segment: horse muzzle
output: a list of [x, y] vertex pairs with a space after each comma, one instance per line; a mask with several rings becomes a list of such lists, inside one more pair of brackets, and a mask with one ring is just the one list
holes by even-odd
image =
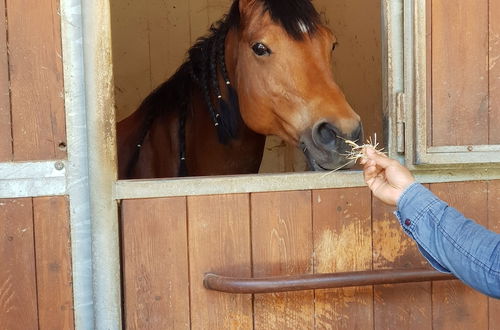
[[360, 122], [347, 134], [342, 132], [332, 124], [325, 121], [317, 123], [312, 129], [306, 130], [300, 137], [299, 145], [306, 157], [309, 165], [310, 170], [317, 171], [329, 171], [339, 169], [348, 169], [353, 167], [355, 162], [347, 157], [352, 148], [345, 140], [349, 140], [357, 142], [362, 141], [363, 137], [363, 130]]

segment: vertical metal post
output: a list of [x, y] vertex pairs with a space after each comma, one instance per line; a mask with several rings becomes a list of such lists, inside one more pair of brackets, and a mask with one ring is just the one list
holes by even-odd
[[91, 238], [91, 229], [89, 207], [88, 164], [87, 160], [88, 154], [86, 123], [84, 74], [82, 39], [82, 27], [81, 4], [80, 0], [60, 0], [64, 75], [66, 119], [67, 133], [68, 159], [66, 171], [67, 175], [67, 192], [69, 196], [71, 225], [72, 267], [75, 329], [92, 329], [94, 325], [93, 308]]
[[398, 144], [397, 125], [397, 116], [398, 102], [404, 100], [405, 87], [404, 74], [404, 22], [403, 18], [404, 14], [404, 0], [382, 0], [382, 35], [383, 81], [384, 127], [384, 133], [386, 142], [389, 148], [388, 151], [390, 156], [399, 159], [402, 163], [405, 159], [401, 153], [401, 149], [397, 148]]
[[121, 329], [121, 308], [119, 240], [117, 203], [114, 199], [113, 188], [117, 178], [116, 161], [115, 117], [114, 108], [114, 90], [112, 68], [110, 6], [109, 0], [95, 0], [91, 1], [82, 1], [83, 29], [83, 39], [88, 138], [89, 144], [89, 159], [90, 209], [91, 214], [94, 305], [95, 325], [97, 329]]

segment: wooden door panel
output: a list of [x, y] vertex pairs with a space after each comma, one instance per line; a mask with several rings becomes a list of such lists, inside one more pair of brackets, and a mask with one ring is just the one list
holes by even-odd
[[[474, 290], [466, 286], [458, 281], [437, 282], [433, 284], [432, 296], [433, 316], [434, 327], [441, 329], [488, 329], [488, 298]], [[456, 208], [466, 216], [472, 218], [478, 223], [487, 226], [488, 194], [487, 195], [488, 187], [486, 182], [469, 182], [465, 183], [449, 183], [435, 184], [431, 185], [431, 190], [439, 197]]]
[[15, 200], [0, 200], [0, 258], [2, 266], [0, 268], [0, 323], [4, 329], [38, 329], [38, 321], [35, 257], [33, 219], [33, 207], [31, 199], [17, 199]]
[[65, 149], [59, 147], [60, 143], [66, 143], [64, 104], [63, 76], [59, 6], [59, 0], [43, 0], [39, 1], [17, 0], [7, 0], [8, 26], [8, 36], [12, 123], [14, 160], [19, 161], [54, 159], [64, 158], [66, 154]]
[[[366, 188], [353, 188], [351, 189], [342, 189], [320, 190], [313, 192], [314, 247], [315, 251], [315, 273], [328, 273], [370, 270], [372, 266], [372, 247], [370, 191]], [[316, 327], [327, 329], [373, 329], [373, 289], [370, 285], [364, 287], [344, 288], [325, 290], [316, 290], [315, 295], [315, 307]]]
[[65, 197], [45, 197], [33, 199], [36, 264], [36, 269], [39, 322], [40, 329], [74, 329], [73, 312], [73, 293], [72, 286], [71, 245], [68, 203]]
[[[431, 282], [415, 283], [391, 285], [380, 285], [374, 287], [374, 316], [375, 322], [374, 329], [413, 329], [417, 330], [432, 329], [431, 288]], [[403, 231], [393, 212], [395, 207], [389, 207], [374, 198], [372, 206], [374, 269], [383, 269], [420, 268], [429, 267], [426, 261], [420, 254], [415, 244]]]
[[189, 287], [187, 251], [186, 201], [183, 197], [149, 200], [127, 200], [122, 203], [122, 242], [124, 293], [124, 322], [127, 329], [189, 329], [190, 325], [189, 312]]
[[[500, 234], [500, 180], [488, 182], [488, 228], [493, 231]], [[489, 330], [495, 330], [500, 329], [500, 299], [489, 298]]]
[[438, 0], [432, 2], [432, 10], [428, 19], [432, 19], [432, 73], [430, 78], [432, 82], [432, 114], [430, 118], [432, 127], [432, 146], [457, 145], [475, 145], [488, 144], [488, 135], [489, 121], [488, 56], [489, 52], [488, 43], [488, 0], [472, 0], [454, 1]]
[[489, 144], [500, 144], [500, 64], [500, 2], [496, 0], [489, 0], [489, 43], [490, 51], [488, 59], [489, 59], [489, 92], [490, 96], [489, 103], [489, 112], [490, 116], [489, 127]]
[[12, 161], [12, 143], [11, 120], [10, 97], [10, 84], [9, 80], [8, 57], [7, 31], [5, 1], [1, 1], [0, 4], [0, 162]]
[[[313, 241], [311, 199], [311, 191], [295, 191], [293, 192], [280, 192], [252, 194], [251, 201], [253, 275], [257, 277], [279, 275], [306, 274], [312, 273], [313, 269]], [[314, 291], [302, 291], [298, 292], [269, 294], [256, 294], [254, 304], [255, 329], [312, 329], [314, 325]]]
[[235, 195], [201, 196], [188, 198], [189, 229], [189, 247], [192, 329], [253, 329], [252, 310], [252, 295], [234, 295], [208, 291], [203, 286], [203, 277], [206, 272], [211, 272], [227, 276], [251, 277], [250, 224], [250, 215], [249, 194]]

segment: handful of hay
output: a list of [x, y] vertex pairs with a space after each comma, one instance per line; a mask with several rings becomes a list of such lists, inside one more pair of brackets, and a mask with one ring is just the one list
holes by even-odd
[[346, 156], [346, 158], [355, 162], [356, 162], [360, 159], [365, 158], [365, 156], [363, 150], [368, 147], [372, 148], [376, 151], [379, 152], [383, 152], [384, 148], [378, 148], [379, 144], [377, 141], [377, 136], [375, 132], [373, 141], [370, 135], [365, 144], [359, 145], [354, 141], [344, 139], [346, 144], [350, 145], [353, 148], [347, 153], [342, 155]]
[[356, 163], [360, 159], [362, 159], [366, 157], [364, 153], [364, 149], [369, 147], [373, 149], [378, 152], [383, 152], [384, 148], [379, 148], [379, 144], [377, 141], [377, 136], [375, 132], [373, 140], [371, 136], [365, 141], [367, 142], [359, 146], [356, 141], [352, 141], [344, 138], [345, 143], [352, 147], [352, 148], [347, 154], [341, 154], [351, 161], [340, 167], [326, 173], [323, 177], [328, 175], [339, 170], [353, 162]]

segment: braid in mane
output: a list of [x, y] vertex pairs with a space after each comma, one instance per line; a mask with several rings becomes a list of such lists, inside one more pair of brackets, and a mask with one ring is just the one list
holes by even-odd
[[217, 99], [221, 99], [222, 97], [218, 79], [217, 74], [217, 56], [219, 38], [220, 37], [216, 36], [211, 44], [210, 53], [209, 66], [210, 64], [210, 80], [214, 94], [217, 98]]
[[[236, 137], [241, 121], [236, 93], [230, 83], [225, 62], [225, 39], [230, 27], [234, 25], [235, 16], [234, 3], [230, 14], [215, 24], [210, 27], [210, 35], [199, 39], [189, 52], [189, 63], [191, 67], [191, 76], [193, 80], [201, 90], [205, 103], [217, 129], [218, 136], [221, 143], [226, 144], [232, 139]], [[224, 85], [227, 91], [228, 101], [224, 100], [219, 81], [219, 72], [225, 83]]]
[[203, 43], [197, 43], [198, 47], [193, 47], [190, 51], [190, 62], [193, 67], [193, 73], [195, 76], [195, 81], [198, 82], [198, 85], [201, 89], [204, 100], [215, 127], [219, 126], [218, 117], [212, 101], [212, 95], [210, 87], [210, 57], [206, 56], [214, 40], [211, 38], [207, 38], [209, 39], [205, 39]]

